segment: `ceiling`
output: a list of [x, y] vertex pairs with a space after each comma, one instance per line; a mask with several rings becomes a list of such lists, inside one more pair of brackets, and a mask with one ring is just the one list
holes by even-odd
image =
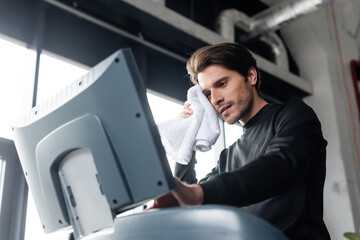
[[[120, 48], [131, 48], [147, 88], [176, 100], [182, 101], [186, 100], [186, 92], [191, 85], [186, 73], [185, 62], [192, 52], [208, 43], [186, 32], [123, 1], [115, 0], [51, 0], [47, 1], [35, 0], [0, 0], [0, 33], [23, 43], [30, 48], [44, 50], [61, 56], [91, 67]], [[215, 23], [218, 15], [223, 9], [235, 8], [251, 16], [269, 7], [262, 1], [254, 1], [207, 0], [205, 5], [203, 0], [147, 0], [151, 1], [164, 1], [165, 6], [172, 11], [211, 31], [215, 31]], [[301, 88], [286, 81], [288, 74], [275, 75], [275, 72], [282, 71], [273, 66], [266, 68], [259, 64], [262, 78], [267, 80], [262, 82], [262, 90], [269, 101], [286, 101], [290, 99], [299, 99], [312, 93], [308, 88]], [[261, 49], [250, 49], [255, 52], [266, 52]], [[296, 65], [295, 70], [290, 76], [296, 75]], [[265, 61], [266, 65], [270, 65]]]

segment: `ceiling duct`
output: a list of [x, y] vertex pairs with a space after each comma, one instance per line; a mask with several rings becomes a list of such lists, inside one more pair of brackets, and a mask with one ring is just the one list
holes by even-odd
[[[221, 12], [217, 20], [217, 31], [225, 38], [229, 41], [235, 42], [235, 24], [238, 23], [249, 25], [251, 24], [252, 19], [242, 12], [241, 12], [236, 9], [228, 9]], [[271, 50], [271, 61], [280, 67], [284, 69], [289, 69], [289, 63], [287, 54], [286, 49], [282, 41], [278, 35], [274, 32], [270, 32], [265, 35], [261, 36], [259, 40], [267, 45]]]
[[318, 10], [334, 2], [334, 0], [292, 0], [288, 1], [285, 1], [275, 5], [264, 11], [250, 18], [250, 21], [237, 21], [235, 25], [240, 29], [244, 30], [244, 34], [239, 38], [243, 41], [247, 41], [254, 38], [259, 36], [276, 30], [280, 28], [286, 24], [302, 16], [309, 14]]
[[[119, 12], [119, 14], [113, 13], [113, 16], [118, 16], [122, 14], [136, 19], [142, 25], [139, 31], [156, 29], [155, 33], [159, 34], [168, 43], [164, 46], [172, 46], [174, 42], [178, 45], [177, 41], [188, 44], [192, 50], [186, 52], [185, 62], [188, 54], [205, 45], [210, 44], [233, 41], [203, 26], [165, 6], [165, 0], [124, 0], [120, 1], [110, 0], [96, 1], [100, 5], [111, 6], [111, 9]], [[262, 83], [262, 93], [268, 100], [281, 102], [293, 99], [298, 99], [312, 94], [312, 86], [310, 82], [293, 73], [270, 60], [265, 58], [256, 52], [252, 51], [263, 77], [268, 80]], [[89, 1], [79, 1], [77, 7], [70, 10], [78, 14], [82, 13], [77, 9], [86, 8], [89, 13], [89, 18], [93, 17], [96, 24], [100, 20], [104, 19], [113, 21], [119, 17], [109, 18], [107, 13], [98, 6], [86, 3]], [[164, 92], [164, 85], [162, 78], [161, 71], [156, 70], [160, 74], [156, 74], [154, 80], [161, 87], [154, 91]], [[68, 2], [71, 0], [45, 0], [52, 3]], [[177, 93], [181, 92], [179, 88], [172, 86], [170, 90]], [[235, 25], [237, 21], [233, 21], [232, 28], [233, 36], [239, 33], [234, 33]], [[276, 43], [279, 38], [274, 34], [270, 33]], [[281, 50], [284, 48], [281, 42], [280, 43], [279, 52], [286, 52]], [[149, 63], [158, 62], [151, 59]], [[183, 48], [179, 48], [180, 51], [185, 52]], [[185, 88], [188, 88], [188, 84], [185, 84]], [[268, 42], [267, 45], [274, 44]], [[180, 96], [178, 99], [184, 100]], [[143, 39], [149, 41], [149, 38]], [[182, 60], [180, 64], [185, 63]], [[169, 71], [173, 71], [170, 67]]]

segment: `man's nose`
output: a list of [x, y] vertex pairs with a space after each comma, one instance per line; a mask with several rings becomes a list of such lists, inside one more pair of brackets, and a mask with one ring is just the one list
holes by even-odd
[[215, 91], [214, 90], [211, 94], [211, 102], [213, 106], [214, 106], [218, 105], [222, 100], [223, 102], [223, 98], [222, 95], [218, 93]]

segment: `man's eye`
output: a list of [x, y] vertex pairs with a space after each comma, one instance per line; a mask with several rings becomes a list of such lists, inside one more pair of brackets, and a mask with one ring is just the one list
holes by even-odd
[[205, 98], [210, 99], [211, 98], [211, 94], [209, 93], [204, 95], [207, 97]]
[[220, 82], [220, 86], [225, 86], [226, 84], [225, 80], [224, 82]]

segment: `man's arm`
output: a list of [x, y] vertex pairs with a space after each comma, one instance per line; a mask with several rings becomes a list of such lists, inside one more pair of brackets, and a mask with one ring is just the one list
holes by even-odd
[[183, 182], [176, 178], [175, 178], [177, 186], [177, 188], [171, 192], [159, 198], [154, 200], [153, 206], [152, 206], [148, 209], [159, 208], [164, 208], [180, 206], [195, 205], [199, 205], [203, 203], [203, 191], [199, 184], [194, 184], [190, 185]]
[[214, 167], [211, 172], [210, 172], [203, 178], [198, 181], [196, 177], [195, 164], [197, 163], [196, 158], [196, 153], [194, 152], [191, 160], [188, 165], [184, 165], [177, 163], [176, 162], [174, 175], [180, 180], [188, 184], [194, 184], [204, 182], [208, 180], [213, 176], [219, 173], [218, 168], [218, 166]]
[[[175, 165], [175, 169], [174, 173], [175, 177], [188, 184], [196, 184], [198, 181], [197, 177], [196, 179], [195, 164], [197, 163], [196, 158], [196, 154], [194, 150], [192, 157], [192, 158], [188, 164], [189, 165], [186, 165], [180, 164], [176, 162]], [[193, 110], [189, 107], [191, 106], [190, 102], [186, 101], [183, 108], [181, 114], [180, 112], [179, 117], [183, 118], [187, 118], [191, 116], [193, 114]], [[217, 174], [217, 168], [214, 168], [211, 173], [208, 174], [204, 179], [200, 180], [200, 182], [205, 180], [209, 177], [215, 174]]]
[[325, 150], [326, 142], [323, 138], [321, 131], [320, 123], [312, 109], [303, 103], [288, 105], [286, 111], [281, 111], [275, 123], [276, 135], [270, 142], [264, 155], [261, 156], [239, 169], [232, 172], [218, 174], [207, 181], [200, 184], [204, 193], [204, 203], [219, 204], [226, 204], [239, 206], [243, 206], [263, 201], [269, 198], [277, 195], [287, 190], [297, 182], [303, 180], [313, 168], [316, 165], [325, 168], [325, 165], [315, 155], [321, 150], [325, 155]]
[[192, 158], [188, 164], [189, 165], [186, 165], [180, 164], [176, 162], [175, 164], [175, 168], [174, 173], [175, 177], [176, 177], [182, 181], [187, 183], [188, 184], [196, 184], [197, 182], [196, 174], [195, 169], [195, 164], [197, 163], [195, 155], [196, 155], [194, 151], [192, 157]]
[[[203, 194], [203, 204], [224, 204], [238, 206], [244, 206], [256, 203], [262, 201], [286, 191], [298, 181], [303, 181], [310, 172], [314, 170], [315, 164], [318, 171], [325, 171], [325, 161], [318, 156], [325, 156], [326, 141], [322, 135], [320, 123], [312, 109], [304, 104], [288, 105], [288, 110], [280, 113], [276, 122], [276, 135], [271, 141], [267, 148], [266, 153], [236, 171], [217, 174], [213, 174], [204, 181], [197, 185], [201, 187]], [[179, 191], [178, 195], [184, 192], [190, 193], [188, 191]], [[322, 175], [322, 172], [311, 173]], [[190, 186], [183, 184], [185, 188]], [[184, 195], [183, 198], [189, 198]], [[195, 194], [193, 197], [198, 198]]]

